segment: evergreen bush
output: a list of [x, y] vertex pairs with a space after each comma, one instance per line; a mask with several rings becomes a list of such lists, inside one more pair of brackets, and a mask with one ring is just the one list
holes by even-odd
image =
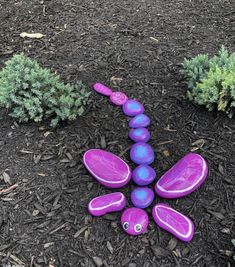
[[235, 53], [228, 54], [230, 53], [222, 46], [218, 56], [210, 58], [206, 55], [201, 54], [191, 59], [185, 59], [183, 63], [183, 68], [182, 72], [186, 80], [188, 87], [187, 95], [190, 100], [197, 104], [206, 106], [210, 110], [217, 108], [217, 110], [226, 112], [231, 118], [234, 113], [235, 107]]
[[68, 84], [61, 83], [59, 76], [51, 73], [48, 69], [40, 67], [36, 61], [22, 54], [14, 55], [14, 56], [5, 63], [5, 67], [0, 72], [0, 106], [7, 108], [10, 112], [9, 115], [15, 118], [20, 122], [26, 122], [31, 121], [38, 122], [50, 118], [51, 120], [51, 126], [54, 127], [61, 121], [66, 120], [75, 120], [78, 116], [82, 115], [88, 102], [90, 93], [86, 92], [84, 85], [80, 82], [75, 86]]

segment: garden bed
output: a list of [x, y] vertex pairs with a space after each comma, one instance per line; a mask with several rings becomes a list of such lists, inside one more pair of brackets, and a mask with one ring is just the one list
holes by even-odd
[[[89, 148], [103, 148], [122, 156], [130, 164], [129, 149], [132, 143], [127, 137], [128, 131], [127, 120], [120, 109], [109, 104], [108, 100], [93, 93], [92, 102], [83, 116], [71, 123], [64, 123], [54, 130], [48, 128], [48, 122], [41, 124], [18, 124], [7, 116], [7, 110], [0, 109], [0, 171], [4, 179], [0, 180], [0, 188], [6, 188], [16, 184], [16, 188], [5, 194], [0, 194], [0, 266], [7, 264], [29, 266], [98, 266], [102, 263], [106, 266], [154, 266], [233, 266], [232, 258], [228, 256], [233, 249], [231, 239], [235, 237], [234, 228], [235, 211], [234, 207], [235, 139], [235, 123], [225, 115], [194, 106], [185, 97], [186, 88], [179, 71], [184, 57], [190, 57], [202, 53], [215, 54], [223, 43], [231, 52], [235, 42], [235, 13], [233, 1], [152, 1], [75, 1], [13, 1], [9, 0], [0, 2], [1, 27], [0, 32], [0, 66], [14, 54], [22, 51], [29, 56], [38, 60], [42, 66], [47, 67], [60, 74], [65, 82], [75, 83], [80, 79], [90, 86], [97, 81], [105, 83], [116, 90], [120, 89], [143, 103], [152, 121], [150, 129], [152, 135], [151, 144], [156, 152], [156, 159], [153, 165], [159, 177], [179, 159], [191, 150], [200, 153], [208, 160], [210, 173], [207, 180], [195, 193], [178, 200], [163, 200], [157, 197], [155, 202], [166, 201], [175, 208], [193, 219], [196, 226], [196, 232], [193, 240], [187, 244], [178, 241], [169, 234], [157, 227], [151, 218], [148, 232], [142, 236], [134, 237], [127, 236], [120, 227], [120, 212], [93, 219], [87, 212], [87, 205], [91, 198], [110, 191], [97, 183], [85, 169], [82, 163], [82, 155]], [[40, 39], [22, 39], [20, 33], [33, 31], [46, 35]], [[128, 198], [134, 185], [130, 184], [121, 190]]]

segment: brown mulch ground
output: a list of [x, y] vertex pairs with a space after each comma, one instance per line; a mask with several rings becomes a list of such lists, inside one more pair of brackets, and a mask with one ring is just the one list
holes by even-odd
[[[132, 142], [127, 139], [128, 130], [126, 118], [119, 109], [111, 106], [106, 99], [93, 94], [93, 101], [84, 117], [80, 118], [72, 123], [62, 125], [55, 130], [48, 129], [47, 124], [27, 124], [19, 125], [6, 115], [6, 110], [0, 110], [0, 171], [1, 175], [0, 188], [6, 188], [17, 183], [18, 187], [9, 193], [0, 195], [0, 266], [45, 266], [67, 267], [84, 266], [127, 266], [132, 267], [179, 266], [233, 266], [231, 255], [233, 248], [230, 240], [234, 237], [235, 201], [234, 175], [235, 171], [235, 123], [224, 115], [213, 112], [209, 113], [203, 108], [197, 107], [184, 98], [186, 89], [179, 71], [182, 60], [200, 53], [215, 54], [223, 43], [231, 52], [234, 48], [235, 40], [235, 5], [233, 0], [222, 1], [200, 0], [156, 0], [118, 1], [66, 0], [22, 1], [0, 0], [0, 66], [15, 53], [23, 52], [36, 59], [43, 65], [61, 74], [64, 81], [76, 83], [80, 78], [89, 85], [96, 81], [100, 81], [114, 88], [123, 90], [131, 97], [139, 99], [146, 106], [146, 112], [152, 119], [151, 131], [152, 135], [151, 144], [156, 151], [156, 159], [153, 165], [158, 172], [158, 178], [174, 163], [193, 148], [207, 159], [210, 169], [209, 177], [199, 190], [184, 198], [177, 200], [166, 200], [175, 208], [192, 218], [196, 226], [196, 232], [193, 241], [187, 244], [178, 241], [169, 234], [159, 229], [151, 218], [148, 233], [138, 237], [127, 236], [121, 229], [119, 223], [120, 213], [110, 215], [100, 218], [93, 218], [86, 212], [89, 199], [109, 191], [94, 181], [85, 169], [81, 161], [83, 152], [90, 148], [100, 147], [121, 155], [129, 163], [128, 152]], [[46, 37], [38, 40], [21, 39], [20, 32], [42, 32]], [[133, 185], [131, 184], [122, 190], [128, 198]], [[156, 201], [166, 201], [157, 198]]]

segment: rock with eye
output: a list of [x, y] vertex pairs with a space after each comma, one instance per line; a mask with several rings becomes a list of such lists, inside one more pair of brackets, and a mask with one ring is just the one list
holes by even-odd
[[139, 208], [136, 208], [132, 207], [134, 208], [129, 208], [124, 211], [121, 217], [121, 221], [122, 227], [126, 233], [130, 234], [131, 235], [139, 235], [145, 232], [147, 228], [149, 221], [147, 213], [143, 210]]

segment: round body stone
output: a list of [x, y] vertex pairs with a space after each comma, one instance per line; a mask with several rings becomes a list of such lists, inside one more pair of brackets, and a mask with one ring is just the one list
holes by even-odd
[[154, 198], [154, 194], [153, 190], [147, 187], [138, 187], [134, 189], [131, 194], [131, 200], [133, 205], [138, 208], [147, 208], [153, 202]]
[[100, 83], [96, 83], [93, 85], [93, 89], [97, 92], [101, 94], [106, 96], [110, 96], [112, 94], [112, 90], [106, 86]]
[[129, 133], [129, 138], [133, 140], [135, 142], [148, 142], [150, 138], [150, 134], [148, 130], [145, 128], [139, 128], [137, 129], [131, 129]]
[[147, 213], [143, 210], [139, 208], [131, 207], [133, 208], [129, 208], [124, 211], [121, 217], [121, 223], [122, 227], [126, 233], [127, 233], [134, 236], [139, 235], [145, 232], [147, 228], [149, 221], [149, 219]]
[[149, 126], [150, 122], [150, 118], [146, 115], [144, 114], [140, 114], [136, 116], [129, 121], [129, 127], [132, 128], [136, 128], [145, 127]]
[[130, 116], [136, 116], [136, 115], [144, 113], [144, 106], [139, 102], [135, 100], [128, 100], [124, 103], [123, 107], [123, 111], [125, 115]]
[[154, 160], [154, 152], [152, 148], [149, 144], [142, 142], [138, 142], [132, 146], [130, 153], [130, 157], [133, 162], [139, 165], [142, 164], [151, 164]]
[[110, 96], [110, 101], [114, 104], [120, 106], [124, 104], [128, 99], [128, 97], [126, 96], [127, 95], [121, 92], [113, 92]]
[[143, 164], [141, 165], [140, 165], [136, 168], [135, 169], [132, 173], [132, 179], [137, 185], [141, 186], [145, 186], [153, 182], [156, 176], [156, 173], [154, 169], [148, 165], [144, 164]]

